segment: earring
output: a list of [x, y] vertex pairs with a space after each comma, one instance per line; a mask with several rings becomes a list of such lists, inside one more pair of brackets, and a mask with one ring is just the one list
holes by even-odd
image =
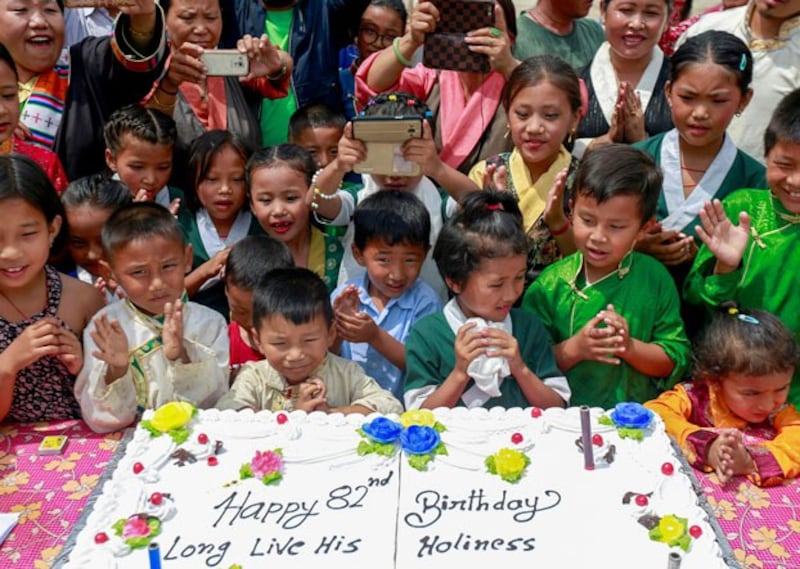
[[568, 133], [568, 134], [564, 144], [567, 148], [571, 148], [574, 144], [575, 140], [575, 131], [572, 131]]
[[735, 114], [736, 117], [741, 117], [743, 112], [742, 110], [738, 110]]
[[507, 124], [506, 127], [505, 134], [504, 132], [503, 138], [507, 140], [510, 135], [510, 125]]

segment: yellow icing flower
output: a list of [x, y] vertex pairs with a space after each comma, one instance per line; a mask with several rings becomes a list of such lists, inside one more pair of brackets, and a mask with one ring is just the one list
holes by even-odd
[[671, 543], [677, 541], [686, 533], [686, 522], [679, 518], [673, 515], [664, 515], [659, 522], [658, 527], [661, 534], [663, 543]]
[[191, 404], [186, 402], [179, 402], [175, 401], [166, 404], [157, 409], [150, 420], [150, 424], [159, 431], [166, 432], [183, 427], [188, 424], [195, 411], [195, 407]]
[[403, 413], [399, 419], [400, 424], [405, 428], [407, 428], [412, 425], [432, 427], [436, 424], [436, 418], [432, 411], [428, 410], [418, 409], [416, 410], [410, 410]]
[[494, 463], [497, 474], [504, 478], [509, 475], [513, 476], [518, 475], [524, 470], [527, 465], [524, 455], [520, 452], [512, 449], [502, 448], [494, 455]]

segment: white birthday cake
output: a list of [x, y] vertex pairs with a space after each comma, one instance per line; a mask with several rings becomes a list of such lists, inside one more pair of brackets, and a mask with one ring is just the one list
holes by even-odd
[[155, 412], [149, 411], [136, 429], [109, 479], [103, 484], [61, 560], [62, 568], [147, 568], [150, 545], [157, 542], [162, 568], [306, 568], [319, 561], [328, 569], [362, 567], [405, 569], [490, 566], [651, 568], [713, 569], [727, 567], [713, 528], [659, 420], [640, 406], [620, 408], [610, 413], [594, 408], [590, 412], [592, 458], [584, 456], [579, 409], [442, 409], [391, 417], [209, 410], [198, 412], [186, 404], [171, 404]]

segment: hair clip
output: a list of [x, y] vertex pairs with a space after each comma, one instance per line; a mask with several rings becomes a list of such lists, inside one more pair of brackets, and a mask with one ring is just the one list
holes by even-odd
[[502, 210], [502, 205], [499, 203], [496, 203], [492, 204], [488, 204], [486, 205], [486, 209], [490, 211]]
[[756, 318], [752, 316], [747, 314], [740, 313], [735, 316], [739, 319], [739, 320], [747, 323], [756, 325], [760, 325], [760, 321]]
[[432, 111], [428, 110], [426, 110], [423, 116], [427, 119], [431, 118], [433, 115]]
[[739, 70], [743, 72], [746, 69], [747, 65], [747, 56], [744, 52], [741, 57], [741, 58], [739, 66]]
[[734, 307], [730, 307], [727, 309], [727, 313], [730, 315], [735, 315], [739, 314], [739, 312], [738, 308]]
[[387, 99], [392, 102], [397, 101], [397, 96], [393, 94], [389, 95], [388, 95]]

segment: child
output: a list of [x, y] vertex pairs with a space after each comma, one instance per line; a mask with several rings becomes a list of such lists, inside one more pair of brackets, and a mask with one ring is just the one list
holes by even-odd
[[118, 209], [103, 227], [102, 238], [105, 261], [114, 279], [126, 292], [126, 299], [109, 305], [97, 314], [84, 333], [84, 367], [75, 385], [75, 393], [81, 406], [83, 419], [95, 432], [110, 432], [129, 426], [147, 409], [156, 408], [168, 402], [178, 400], [187, 401], [204, 408], [212, 406], [228, 386], [228, 344], [224, 318], [209, 308], [185, 300], [184, 276], [191, 264], [191, 249], [186, 244], [177, 222], [168, 210], [157, 204], [142, 202]]
[[145, 108], [138, 105], [129, 105], [113, 112], [104, 128], [104, 138], [106, 146], [105, 155], [106, 164], [113, 174], [114, 179], [118, 179], [129, 188], [134, 201], [153, 201], [167, 208], [176, 216], [180, 210], [183, 198], [183, 191], [167, 185], [172, 172], [173, 150], [177, 135], [175, 123], [172, 118], [159, 111]]
[[93, 285], [105, 294], [106, 302], [111, 302], [121, 297], [122, 292], [109, 277], [101, 262], [103, 258], [101, 238], [101, 230], [114, 211], [118, 208], [131, 203], [131, 196], [127, 187], [120, 182], [110, 179], [104, 174], [98, 173], [75, 181], [69, 184], [60, 197], [65, 211], [68, 234], [68, 249], [71, 257], [75, 264], [75, 275], [79, 280]]
[[358, 205], [353, 218], [354, 236], [352, 250], [355, 261], [367, 271], [364, 277], [351, 280], [339, 287], [331, 296], [335, 314], [337, 335], [344, 340], [339, 354], [358, 363], [386, 389], [402, 400], [402, 377], [406, 369], [404, 345], [412, 326], [422, 317], [440, 311], [443, 305], [431, 287], [418, 278], [422, 264], [428, 252], [430, 239], [430, 222], [428, 213], [421, 201], [410, 193], [396, 190], [385, 190], [371, 195]]
[[667, 266], [674, 267], [671, 271], [680, 287], [697, 252], [694, 227], [699, 223], [698, 215], [706, 200], [715, 198], [722, 199], [738, 188], [766, 188], [765, 167], [752, 157], [738, 149], [725, 132], [733, 117], [744, 110], [752, 97], [751, 83], [753, 63], [751, 52], [742, 40], [727, 32], [709, 31], [687, 40], [671, 58], [670, 79], [666, 87], [673, 122], [676, 128], [635, 145], [651, 155], [662, 168], [664, 182], [656, 213], [658, 223], [649, 228], [647, 235], [637, 243], [637, 250], [653, 255]]
[[223, 277], [225, 291], [230, 309], [230, 323], [228, 327], [230, 350], [230, 365], [232, 370], [236, 370], [247, 361], [259, 361], [264, 358], [253, 337], [252, 310], [253, 302], [253, 290], [265, 277], [273, 269], [293, 267], [293, 260], [289, 251], [285, 244], [269, 236], [258, 235], [246, 237], [232, 247], [226, 261]]
[[294, 410], [351, 413], [400, 413], [403, 407], [389, 392], [383, 389], [356, 364], [327, 352], [335, 337], [333, 329], [333, 316], [327, 288], [319, 276], [304, 268], [275, 269], [253, 292], [253, 328], [258, 346], [265, 357], [265, 361], [249, 363], [242, 368], [230, 391], [216, 404], [219, 409]]
[[265, 232], [288, 246], [296, 267], [306, 267], [321, 276], [331, 291], [335, 288], [339, 267], [344, 251], [341, 240], [312, 222], [310, 209], [306, 199], [315, 169], [313, 160], [307, 151], [295, 144], [284, 144], [257, 150], [248, 162], [246, 170], [250, 197], [251, 210]]
[[83, 360], [79, 336], [95, 312], [103, 306], [103, 298], [93, 287], [61, 274], [46, 264], [52, 246], [62, 231], [63, 209], [52, 184], [42, 170], [29, 158], [20, 155], [0, 156], [0, 418], [20, 422], [45, 421], [80, 417], [80, 411], [72, 390]]
[[[676, 438], [692, 466], [707, 472], [715, 471], [720, 483], [724, 484], [736, 475], [745, 475], [757, 486], [773, 486], [800, 475], [800, 416], [794, 406], [786, 402], [790, 384], [798, 358], [798, 348], [789, 330], [772, 314], [755, 310], [746, 312], [730, 306], [718, 312], [705, 332], [695, 351], [694, 380], [677, 386], [645, 405], [663, 417], [668, 435]], [[772, 432], [763, 438], [765, 428]]]
[[518, 200], [523, 216], [523, 225], [530, 241], [527, 282], [534, 280], [544, 267], [575, 251], [575, 247], [565, 206], [565, 188], [568, 178], [572, 179], [577, 163], [563, 143], [573, 138], [581, 112], [581, 93], [577, 75], [571, 66], [556, 56], [542, 55], [529, 58], [516, 67], [505, 86], [502, 101], [509, 120], [509, 130], [515, 150], [497, 155], [474, 165], [469, 175], [472, 181], [480, 187], [498, 185], [512, 193]]
[[618, 402], [633, 401], [644, 402], [682, 378], [689, 362], [690, 348], [681, 319], [678, 292], [665, 267], [652, 257], [632, 251], [637, 240], [654, 214], [662, 179], [657, 167], [646, 153], [621, 144], [611, 144], [586, 153], [577, 171], [573, 207], [573, 232], [578, 252], [546, 268], [526, 292], [522, 307], [539, 315], [555, 344], [554, 351], [559, 368], [565, 371], [573, 391], [573, 404], [611, 408]]
[[229, 310], [223, 287], [219, 275], [232, 246], [247, 235], [263, 233], [258, 222], [251, 214], [247, 201], [245, 178], [245, 166], [252, 152], [241, 138], [227, 131], [212, 129], [194, 140], [189, 148], [188, 177], [190, 181], [185, 197], [185, 214], [178, 217], [181, 228], [187, 241], [192, 247], [193, 256], [192, 271], [186, 278], [186, 289], [192, 301], [213, 308], [227, 318]]
[[342, 136], [346, 121], [344, 115], [323, 104], [317, 104], [301, 108], [293, 114], [289, 122], [289, 142], [300, 146], [307, 150], [311, 155], [318, 168], [323, 168], [336, 158], [339, 140]]
[[512, 308], [523, 292], [528, 245], [516, 199], [509, 193], [489, 190], [470, 194], [463, 200], [462, 209], [444, 227], [434, 248], [434, 257], [444, 280], [455, 297], [447, 303], [443, 311], [420, 320], [412, 329], [406, 347], [405, 402], [407, 409], [464, 406], [468, 407], [563, 406], [570, 401], [570, 387], [555, 363], [546, 332], [536, 316]]
[[[703, 244], [687, 277], [684, 292], [686, 300], [693, 304], [713, 308], [727, 301], [735, 301], [745, 310], [762, 309], [776, 315], [796, 337], [800, 334], [800, 308], [798, 304], [796, 271], [800, 239], [800, 132], [800, 88], [786, 96], [776, 108], [765, 133], [765, 146], [769, 192], [747, 189], [735, 192], [720, 202], [707, 203], [701, 213], [702, 228], [696, 230]], [[800, 401], [800, 381], [794, 379], [788, 401], [796, 406]]]

